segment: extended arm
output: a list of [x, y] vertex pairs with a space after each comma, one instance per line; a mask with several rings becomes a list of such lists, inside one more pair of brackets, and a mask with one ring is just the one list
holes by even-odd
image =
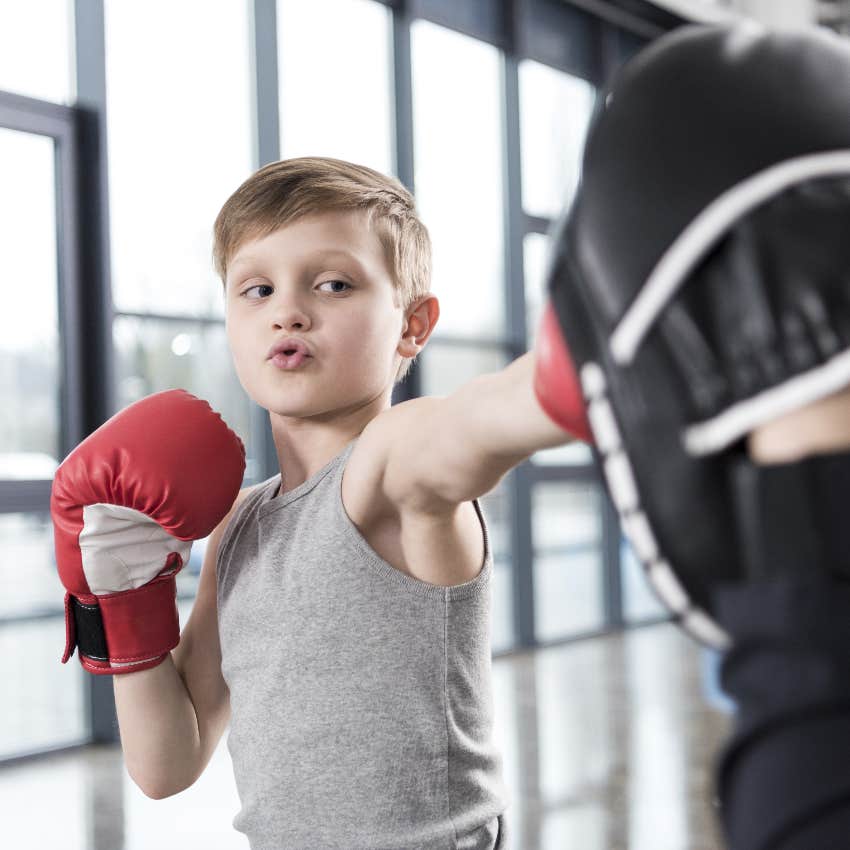
[[537, 351], [530, 351], [501, 370], [476, 377], [446, 397], [426, 397], [397, 405], [370, 424], [374, 438], [382, 440], [388, 448], [384, 490], [397, 502], [425, 510], [437, 510], [482, 496], [491, 490], [508, 471], [539, 450], [565, 444], [573, 439], [570, 433], [556, 424], [544, 410], [535, 391], [535, 377], [539, 368]]

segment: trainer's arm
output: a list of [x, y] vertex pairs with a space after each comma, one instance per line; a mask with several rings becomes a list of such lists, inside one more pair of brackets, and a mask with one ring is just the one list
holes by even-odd
[[826, 454], [850, 450], [850, 388], [846, 388], [834, 394], [786, 414], [755, 429], [748, 437], [748, 449], [751, 457], [758, 463], [769, 464], [794, 462], [811, 455]]
[[388, 446], [384, 489], [395, 500], [427, 510], [432, 502], [435, 509], [480, 497], [494, 488], [507, 472], [537, 451], [571, 442], [572, 436], [553, 422], [541, 407], [534, 389], [536, 351], [530, 351], [499, 371], [478, 376], [450, 395], [443, 397], [424, 397], [397, 405], [375, 420], [376, 431], [382, 430], [383, 445]]

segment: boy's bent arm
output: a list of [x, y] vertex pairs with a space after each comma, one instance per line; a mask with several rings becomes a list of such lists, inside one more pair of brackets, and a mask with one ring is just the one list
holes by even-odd
[[174, 666], [173, 658], [170, 654], [161, 664], [147, 670], [114, 677], [114, 692], [124, 759], [129, 775], [145, 795], [153, 799], [162, 799], [187, 788], [194, 780], [200, 758], [200, 740], [195, 709], [184, 682]]
[[240, 493], [232, 509], [210, 535], [202, 567], [196, 599], [178, 645], [162, 663], [151, 669], [114, 677], [114, 690], [123, 751], [128, 774], [146, 795], [155, 799], [171, 796], [191, 786], [206, 767], [229, 721], [230, 713], [229, 693], [221, 673], [221, 655], [217, 622], [216, 589], [216, 559], [221, 536], [235, 508], [248, 492], [247, 488]]
[[426, 397], [399, 404], [382, 414], [380, 428], [387, 429], [383, 436], [387, 448], [384, 490], [395, 502], [422, 510], [440, 509], [478, 498], [491, 491], [508, 471], [539, 450], [572, 442], [572, 436], [553, 422], [541, 407], [534, 390], [535, 352], [530, 351], [499, 371], [478, 376], [447, 397]]

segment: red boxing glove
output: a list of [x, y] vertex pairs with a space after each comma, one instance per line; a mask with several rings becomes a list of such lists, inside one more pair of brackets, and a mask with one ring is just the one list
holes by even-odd
[[147, 396], [113, 416], [72, 451], [57, 470], [52, 486], [51, 505], [58, 572], [65, 588], [66, 648], [61, 662], [66, 663], [77, 647], [82, 666], [96, 675], [135, 672], [158, 665], [179, 642], [179, 621], [176, 602], [176, 575], [187, 562], [193, 540], [206, 537], [230, 510], [242, 483], [246, 456], [241, 441], [207, 403], [180, 389]]
[[547, 304], [542, 320], [536, 347], [536, 362], [534, 382], [534, 390], [541, 407], [554, 422], [580, 440], [593, 444], [593, 438], [587, 415], [586, 406], [577, 376], [551, 301]]

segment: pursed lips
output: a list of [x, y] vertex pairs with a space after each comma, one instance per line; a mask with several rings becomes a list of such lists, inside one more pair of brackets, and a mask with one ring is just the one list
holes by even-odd
[[282, 353], [290, 356], [300, 352], [306, 357], [312, 357], [309, 347], [301, 340], [289, 337], [277, 342], [270, 348], [266, 359], [272, 359], [278, 354]]

